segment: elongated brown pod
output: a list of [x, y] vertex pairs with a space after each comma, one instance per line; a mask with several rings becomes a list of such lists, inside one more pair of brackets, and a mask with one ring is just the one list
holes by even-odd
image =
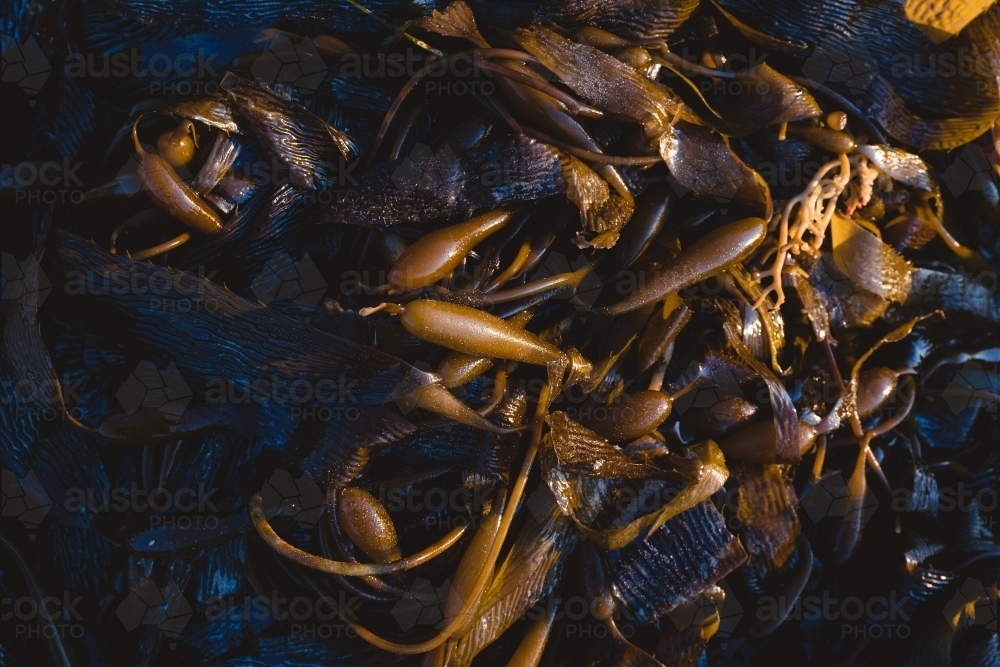
[[763, 219], [750, 217], [728, 224], [707, 234], [668, 262], [641, 288], [625, 299], [609, 307], [595, 309], [596, 313], [602, 315], [618, 315], [630, 312], [657, 301], [719, 273], [745, 259], [759, 246], [766, 236], [767, 224]]
[[505, 225], [515, 213], [510, 207], [496, 209], [465, 222], [434, 231], [420, 238], [404, 250], [394, 263], [389, 276], [389, 283], [398, 290], [407, 291], [433, 284], [453, 271], [478, 243]]
[[677, 197], [671, 188], [665, 185], [661, 187], [651, 187], [636, 199], [635, 211], [623, 230], [618, 242], [608, 255], [611, 266], [618, 270], [625, 270], [647, 249], [665, 225], [675, 205]]
[[474, 308], [441, 301], [422, 299], [408, 303], [400, 315], [400, 321], [406, 330], [421, 339], [453, 350], [490, 358], [506, 359], [539, 365], [565, 359], [564, 353], [556, 347], [543, 341], [536, 335], [526, 331], [514, 324]]
[[[442, 383], [446, 388], [451, 388], [465, 384], [489, 369], [493, 364], [493, 359], [488, 357], [460, 352], [451, 352], [439, 365], [436, 372], [442, 379]], [[510, 318], [508, 322], [523, 329], [533, 314], [529, 309]]]
[[380, 502], [369, 492], [355, 487], [347, 487], [340, 490], [337, 504], [338, 520], [343, 530], [355, 545], [376, 563], [391, 563], [402, 558], [394, 525], [388, 512]]
[[775, 463], [795, 463], [813, 444], [817, 437], [816, 428], [799, 420], [793, 460], [779, 460], [777, 449], [777, 434], [774, 420], [769, 420], [752, 424], [727, 437], [718, 443], [726, 458], [730, 458], [750, 463], [762, 464]]
[[548, 614], [534, 621], [525, 634], [515, 652], [507, 663], [507, 667], [536, 667], [541, 661], [558, 609], [558, 605], [550, 605], [550, 610]]
[[667, 394], [660, 391], [642, 390], [619, 398], [615, 403], [604, 408], [599, 414], [601, 418], [584, 421], [583, 425], [608, 440], [632, 440], [648, 433], [664, 422], [670, 414], [672, 407], [672, 400]]
[[[499, 531], [502, 516], [501, 512], [495, 512], [485, 518], [470, 542], [456, 570], [445, 606], [445, 620], [450, 621], [458, 617], [463, 606], [472, 594], [476, 584], [485, 569], [492, 570], [494, 563], [488, 558]], [[461, 634], [467, 629], [466, 625], [455, 634]]]
[[453, 395], [444, 387], [437, 383], [432, 383], [416, 390], [402, 397], [402, 401], [414, 407], [418, 407], [467, 425], [499, 434], [509, 433], [513, 430], [497, 426], [475, 411], [470, 408]]
[[896, 389], [898, 382], [898, 375], [894, 370], [884, 367], [875, 367], [861, 372], [859, 376], [856, 404], [858, 415], [862, 417], [869, 416], [884, 405], [889, 400]]
[[451, 352], [439, 365], [435, 372], [442, 378], [442, 384], [449, 389], [468, 383], [489, 369], [494, 364], [493, 359], [460, 352]]
[[856, 142], [851, 136], [844, 132], [826, 127], [814, 126], [788, 125], [787, 135], [802, 139], [832, 153], [836, 154], [853, 152], [856, 148]]
[[[534, 88], [523, 86], [503, 77], [499, 77], [497, 81], [500, 88], [515, 107], [528, 118], [529, 122], [541, 129], [585, 149], [601, 153], [601, 149], [574, 118], [565, 105], [545, 93]], [[515, 61], [505, 60], [502, 65], [525, 75], [543, 81], [542, 77], [526, 65]]]
[[142, 147], [137, 136], [138, 119], [132, 129], [134, 147], [140, 158], [137, 175], [142, 188], [156, 206], [178, 220], [197, 230], [207, 234], [216, 234], [222, 230], [223, 224], [219, 216], [201, 200], [198, 196], [177, 174], [167, 161], [158, 155], [146, 152]]

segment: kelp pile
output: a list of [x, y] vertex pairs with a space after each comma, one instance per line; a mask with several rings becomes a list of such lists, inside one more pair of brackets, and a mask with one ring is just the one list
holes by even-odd
[[0, 665], [689, 665], [773, 665], [1000, 666], [997, 630], [1000, 310], [1000, 5], [838, 0], [834, 2], [509, 0], [499, 2], [64, 0], [10, 4], [3, 13], [3, 253], [0, 460], [3, 476]]

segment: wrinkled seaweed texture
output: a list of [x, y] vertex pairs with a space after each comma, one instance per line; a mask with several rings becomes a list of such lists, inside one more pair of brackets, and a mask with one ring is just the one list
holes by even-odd
[[[179, 0], [99, 0], [100, 5], [115, 13], [143, 24], [171, 23], [185, 25], [189, 29], [201, 30], [248, 26], [294, 28], [311, 30], [334, 29], [342, 33], [370, 33], [384, 30], [381, 24], [345, 0], [300, 0], [286, 1], [264, 0]], [[434, 4], [428, 0], [366, 0], [364, 5], [377, 16], [387, 19], [398, 19], [428, 13]]]
[[997, 74], [993, 65], [997, 48], [982, 32], [967, 31], [942, 44], [935, 45], [906, 17], [902, 3], [879, 0], [808, 0], [804, 2], [765, 2], [761, 0], [719, 0], [717, 4], [745, 25], [781, 42], [802, 61], [802, 73], [808, 78], [862, 101], [862, 107], [894, 137], [918, 148], [951, 148], [972, 140], [992, 125], [1000, 108]]
[[739, 567], [747, 558], [741, 543], [727, 530], [723, 517], [707, 500], [663, 524], [661, 528], [646, 539], [639, 538], [620, 550], [607, 552], [606, 557], [611, 568], [611, 582], [614, 593], [642, 623], [650, 623], [682, 603], [692, 599], [706, 588]]
[[554, 150], [524, 135], [507, 137], [467, 152], [455, 153], [447, 146], [437, 150], [419, 146], [407, 157], [375, 166], [361, 179], [357, 197], [346, 202], [333, 204], [322, 216], [325, 221], [382, 227], [448, 217], [468, 216], [475, 210], [492, 208], [516, 201], [531, 201], [566, 192], [566, 184], [562, 175], [561, 161]]
[[[213, 282], [224, 285], [238, 295], [251, 300], [260, 300], [260, 295], [277, 295], [280, 287], [269, 283], [268, 279], [278, 279], [280, 275], [265, 269], [283, 254], [299, 262], [303, 257], [302, 248], [307, 242], [312, 220], [319, 207], [309, 193], [298, 191], [290, 183], [277, 187], [263, 187], [242, 207], [237, 210], [219, 234], [183, 246], [174, 253], [171, 264], [176, 267], [194, 273], [211, 266]], [[309, 253], [314, 262], [322, 262], [322, 257]]]
[[671, 34], [694, 13], [701, 0], [499, 0], [472, 0], [470, 3], [479, 22], [484, 25], [508, 29], [527, 23], [522, 19], [533, 15], [546, 17], [566, 27], [595, 26], [622, 36], [638, 38], [665, 38]]
[[[79, 408], [71, 402], [67, 406], [60, 382], [42, 338], [37, 318], [39, 304], [50, 294], [51, 286], [33, 256], [22, 264], [23, 285], [6, 284], [5, 299], [0, 300], [0, 325], [4, 334], [0, 343], [0, 386], [3, 400], [0, 404], [0, 457], [7, 485], [11, 473], [27, 495], [39, 511], [39, 520], [49, 512], [64, 513], [61, 501], [72, 488], [104, 489], [109, 485], [95, 445], [100, 439], [73, 426], [65, 418], [66, 411]], [[89, 521], [91, 516], [85, 513], [62, 516], [73, 521]], [[7, 298], [15, 288], [21, 292], [20, 298]], [[13, 256], [5, 253], [5, 264]]]
[[[298, 410], [325, 407], [339, 410], [340, 417], [319, 424], [321, 442], [342, 447], [340, 453], [316, 451], [316, 466], [346, 464], [360, 447], [394, 440], [412, 429], [408, 422], [382, 405], [430, 380], [398, 359], [311, 328], [300, 321], [240, 298], [206, 280], [186, 273], [111, 255], [72, 234], [57, 232], [57, 252], [66, 281], [65, 306], [91, 313], [100, 311], [114, 323], [117, 333], [133, 339], [145, 357], [159, 362], [158, 369], [173, 362], [193, 396], [186, 410], [216, 425], [274, 442], [278, 446], [288, 441], [303, 421]], [[153, 299], [144, 289], [110, 289], [115, 277], [143, 286], [171, 286]], [[313, 389], [307, 395], [279, 394], [278, 387], [297, 381]], [[189, 300], [197, 306], [186, 313], [159, 306], [162, 300]], [[85, 289], [79, 281], [91, 281]]]
[[300, 105], [281, 98], [267, 88], [229, 72], [224, 78], [220, 86], [231, 95], [237, 116], [273, 158], [282, 162], [288, 168], [290, 181], [299, 189], [312, 189], [344, 185], [344, 175], [350, 161], [356, 157], [357, 149], [349, 137], [333, 128]]

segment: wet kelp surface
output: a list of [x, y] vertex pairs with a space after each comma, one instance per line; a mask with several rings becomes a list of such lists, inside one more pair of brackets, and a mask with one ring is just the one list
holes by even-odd
[[1000, 256], [1000, 5], [984, 3], [506, 0], [501, 2], [64, 0], [3, 5], [2, 260], [0, 400], [0, 665], [647, 665], [998, 666], [1000, 303], [996, 292]]

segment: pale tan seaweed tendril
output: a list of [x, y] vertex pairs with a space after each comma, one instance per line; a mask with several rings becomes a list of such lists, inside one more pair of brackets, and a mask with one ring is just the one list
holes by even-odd
[[[776, 222], [772, 221], [771, 228], [778, 228], [778, 242], [775, 259], [771, 267], [757, 278], [770, 277], [771, 281], [754, 304], [754, 308], [760, 307], [770, 292], [775, 292], [776, 300], [772, 308], [776, 309], [784, 303], [785, 298], [781, 279], [789, 254], [796, 255], [804, 252], [813, 255], [818, 252], [824, 240], [839, 198], [846, 188], [851, 178], [851, 166], [846, 154], [840, 154], [838, 158], [825, 164], [820, 168], [801, 193], [787, 202]], [[838, 170], [831, 176], [827, 176], [834, 169]], [[806, 233], [811, 235], [811, 239], [806, 239]]]

